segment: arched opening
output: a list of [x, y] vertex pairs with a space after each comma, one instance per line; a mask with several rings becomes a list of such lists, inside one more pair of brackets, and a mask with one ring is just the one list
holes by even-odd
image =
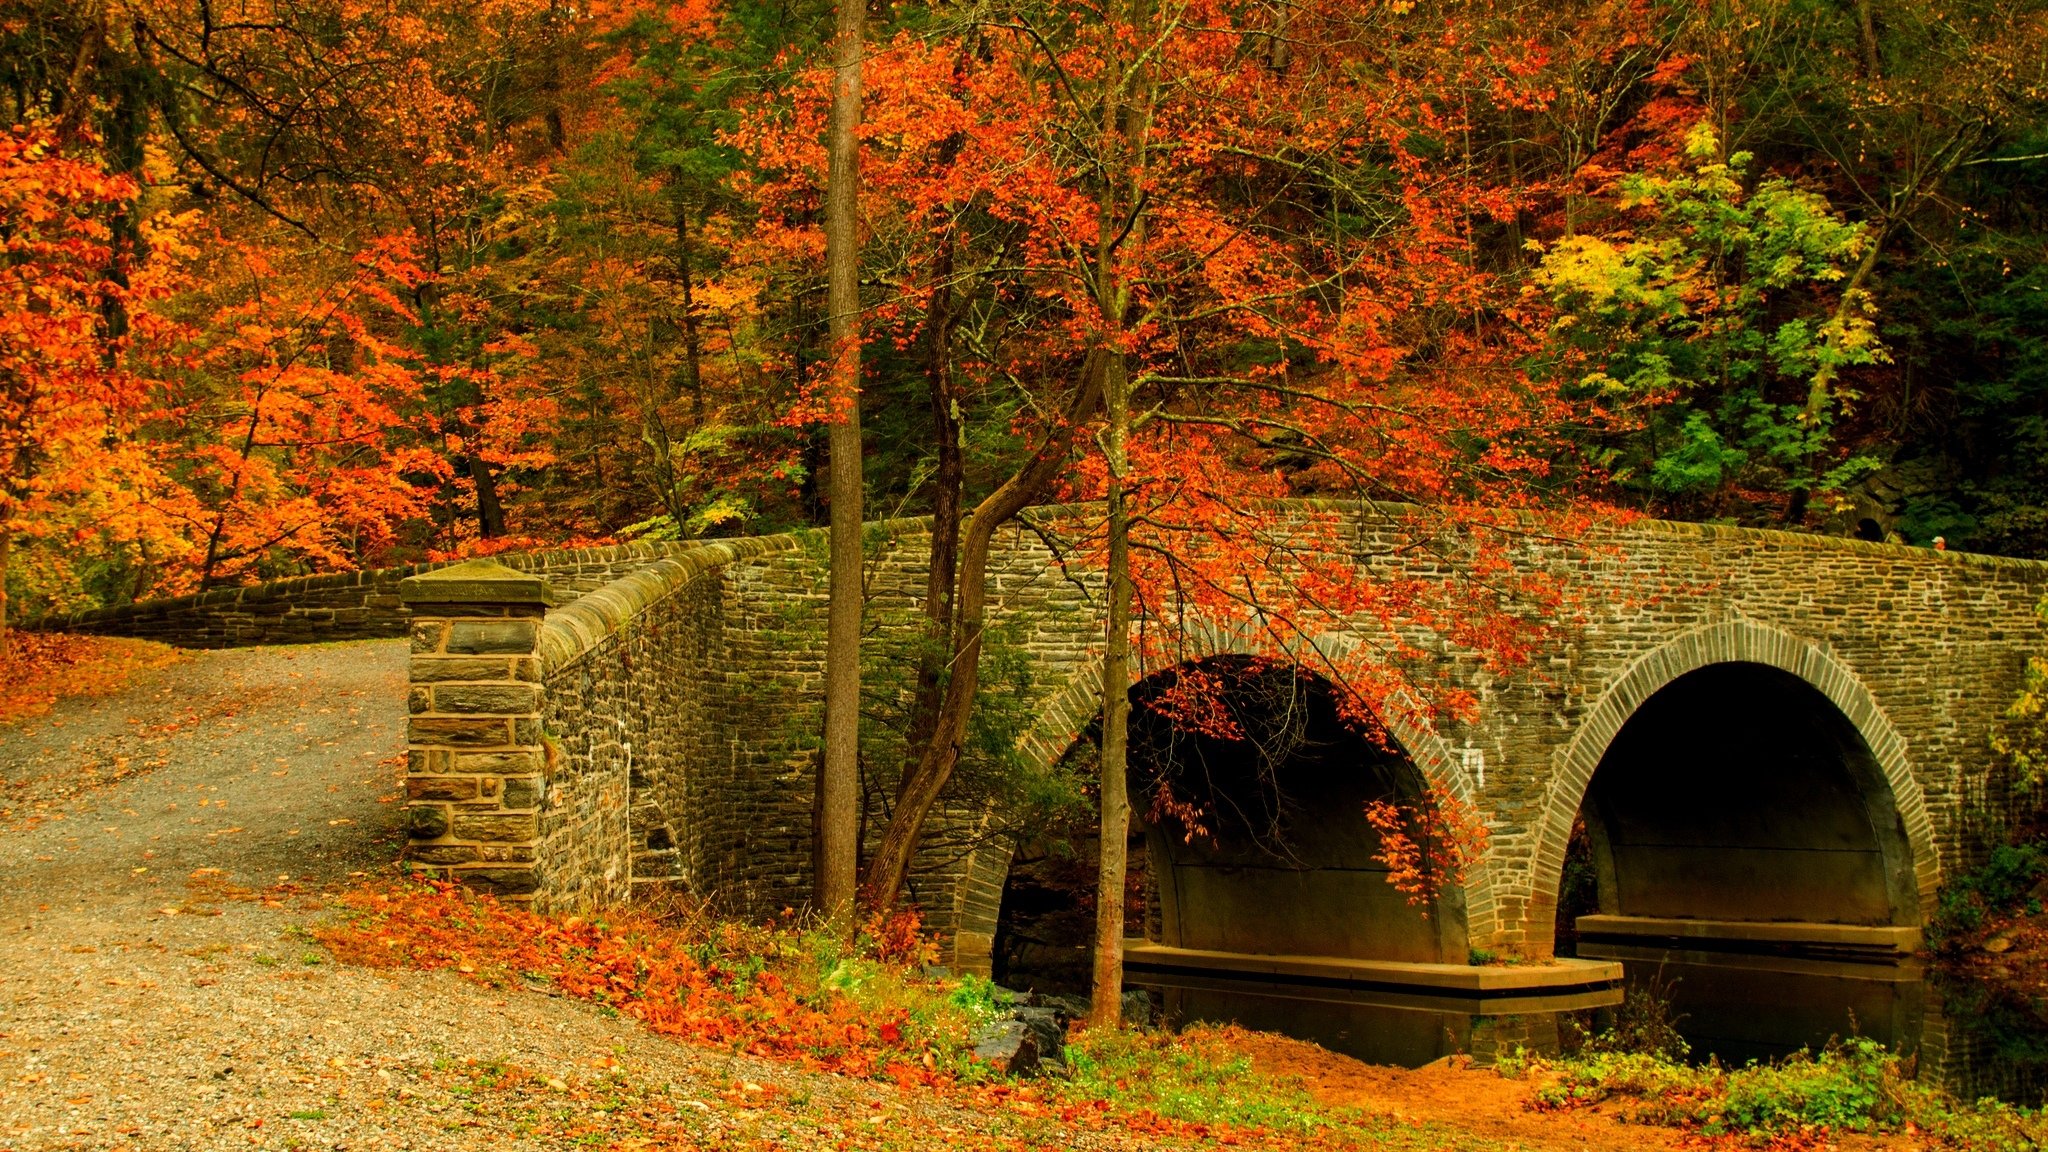
[[1593, 776], [1580, 812], [1591, 844], [1600, 911], [1608, 916], [1856, 925], [1917, 925], [1919, 918], [1910, 849], [1889, 785], [1861, 734], [1824, 694], [1794, 675], [1761, 663], [1722, 663], [1699, 668], [1670, 682], [1644, 702], [1616, 734]]
[[1910, 842], [1892, 788], [1865, 738], [1829, 697], [1800, 676], [1760, 662], [1709, 663], [1670, 681], [1637, 707], [1609, 744], [1588, 784], [1559, 891], [1559, 950], [1625, 962], [1630, 982], [1663, 990], [1696, 1053], [1735, 1061], [1777, 1055], [1856, 1031], [1905, 1049], [1917, 1043], [1921, 1008], [1917, 969], [1907, 959], [1917, 946], [1920, 911]]
[[1420, 962], [1463, 961], [1462, 918], [1455, 892], [1416, 906], [1389, 882], [1380, 836], [1366, 818], [1367, 806], [1377, 801], [1413, 805], [1424, 791], [1421, 774], [1388, 734], [1364, 731], [1341, 715], [1333, 686], [1307, 670], [1247, 657], [1217, 657], [1163, 671], [1134, 686], [1131, 730], [1133, 807], [1142, 816], [1158, 904], [1156, 922], [1159, 942], [1173, 947], [1227, 953], [1316, 956]]

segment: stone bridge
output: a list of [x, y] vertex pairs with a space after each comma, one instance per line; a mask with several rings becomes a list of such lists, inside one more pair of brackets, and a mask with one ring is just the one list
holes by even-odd
[[[1207, 845], [1151, 833], [1152, 961], [1274, 972], [1277, 952], [1307, 975], [1373, 965], [1465, 965], [1470, 951], [1549, 958], [1567, 849], [1581, 824], [1597, 876], [1599, 912], [1577, 921], [1585, 939], [1618, 947], [1700, 940], [1765, 950], [1791, 944], [1865, 958], [1912, 951], [1944, 877], [1970, 864], [2010, 787], [1989, 742], [2032, 654], [2048, 650], [2048, 628], [2036, 614], [2048, 577], [2039, 563], [1769, 531], [1641, 521], [1567, 543], [1529, 542], [1517, 563], [1571, 571], [1581, 603], [1521, 673], [1489, 678], [1469, 655], [1420, 635], [1449, 678], [1481, 701], [1472, 723], [1390, 723], [1398, 748], [1340, 747], [1266, 777], [1292, 845], [1279, 853], [1226, 835]], [[418, 864], [545, 907], [587, 907], [628, 898], [636, 884], [680, 884], [741, 914], [769, 915], [804, 902], [808, 881], [827, 581], [822, 534], [533, 554], [492, 562], [303, 580], [84, 615], [54, 625], [213, 644], [410, 634], [410, 858]], [[1086, 519], [1085, 509], [1045, 509], [1002, 531], [994, 562], [986, 721], [954, 796], [925, 842], [911, 892], [961, 968], [987, 970], [1013, 847], [1003, 813], [1005, 772], [1045, 770], [1066, 756], [1098, 710], [1099, 578], [1063, 566], [1061, 545]], [[869, 526], [869, 809], [885, 807], [920, 626], [928, 529], [910, 520]], [[1491, 832], [1483, 858], [1431, 909], [1408, 908], [1384, 882], [1362, 804], [1428, 781], [1475, 805]], [[1340, 518], [1362, 582], [1422, 569], [1456, 579], [1456, 560], [1413, 547], [1403, 519], [1358, 507], [1301, 504], [1273, 516]], [[1185, 660], [1226, 660], [1247, 648], [1217, 628]]]

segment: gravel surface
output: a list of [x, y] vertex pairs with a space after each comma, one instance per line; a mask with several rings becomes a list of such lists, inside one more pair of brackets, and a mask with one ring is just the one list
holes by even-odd
[[0, 1151], [50, 1149], [849, 1147], [887, 1148], [1140, 1146], [1132, 1140], [1069, 1130], [1027, 1103], [995, 1112], [966, 1112], [933, 1096], [669, 1042], [589, 1005], [525, 990], [493, 991], [445, 973], [385, 972], [335, 965], [304, 933], [323, 913], [319, 893], [389, 866], [398, 846], [407, 649], [402, 641], [202, 653], [139, 677], [118, 696], [61, 703], [50, 715], [0, 734]]

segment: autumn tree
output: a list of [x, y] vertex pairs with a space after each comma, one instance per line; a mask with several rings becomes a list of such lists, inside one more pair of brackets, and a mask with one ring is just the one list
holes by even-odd
[[[0, 657], [5, 655], [16, 541], [25, 534], [47, 535], [69, 519], [56, 513], [64, 501], [118, 485], [121, 448], [146, 402], [146, 383], [127, 370], [124, 354], [131, 326], [124, 320], [136, 296], [133, 286], [110, 274], [115, 234], [105, 218], [129, 211], [136, 185], [94, 163], [61, 155], [48, 132], [17, 129], [0, 135], [0, 309]], [[124, 317], [119, 332], [109, 330], [114, 315]]]

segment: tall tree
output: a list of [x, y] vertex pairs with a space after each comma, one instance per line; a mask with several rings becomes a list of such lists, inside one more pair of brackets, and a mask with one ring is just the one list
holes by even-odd
[[862, 542], [864, 471], [860, 416], [861, 354], [858, 125], [860, 120], [865, 0], [838, 0], [834, 87], [828, 131], [828, 169], [826, 196], [826, 252], [830, 355], [827, 380], [830, 480], [830, 544], [823, 757], [819, 778], [819, 826], [814, 897], [818, 910], [849, 927], [858, 874], [859, 794], [860, 634], [863, 609]]

